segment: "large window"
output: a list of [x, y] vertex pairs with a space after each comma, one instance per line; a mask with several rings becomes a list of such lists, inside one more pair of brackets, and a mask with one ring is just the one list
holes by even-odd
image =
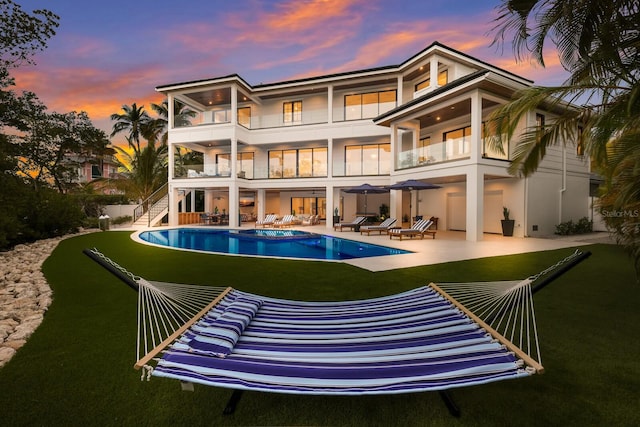
[[231, 172], [231, 165], [230, 161], [231, 155], [228, 153], [224, 153], [222, 154], [217, 154], [216, 157], [217, 174], [221, 176], [229, 176]]
[[247, 128], [251, 128], [251, 108], [249, 107], [241, 107], [243, 108], [238, 108], [237, 113], [237, 118], [238, 124], [239, 124]]
[[454, 159], [467, 156], [470, 154], [471, 132], [471, 126], [466, 126], [466, 127], [443, 133], [443, 140], [446, 146], [446, 159]]
[[252, 152], [237, 153], [237, 165], [238, 175], [245, 178], [249, 179], [253, 179], [254, 165], [254, 153]]
[[269, 178], [319, 177], [327, 175], [327, 148], [323, 147], [318, 148], [280, 150], [274, 150], [269, 152]]
[[392, 109], [396, 106], [396, 90], [390, 90], [388, 91], [383, 91], [359, 94], [346, 95], [344, 100], [345, 108], [345, 120], [356, 120], [375, 117]]
[[285, 125], [302, 124], [302, 101], [293, 101], [289, 102], [283, 102], [283, 122]]
[[389, 174], [390, 170], [390, 144], [366, 144], [368, 145], [349, 146], [345, 147], [345, 173], [347, 176], [370, 175], [382, 175]]

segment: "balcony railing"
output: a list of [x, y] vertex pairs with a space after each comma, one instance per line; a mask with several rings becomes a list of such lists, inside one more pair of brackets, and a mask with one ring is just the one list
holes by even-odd
[[[238, 117], [238, 124], [252, 130], [309, 125], [328, 123], [329, 113], [327, 107], [323, 108], [311, 109], [304, 109], [299, 115], [291, 116], [286, 116], [282, 113], [266, 114], [260, 114], [255, 111], [253, 111], [251, 116], [242, 115]], [[339, 122], [365, 120], [369, 121], [378, 115], [374, 113], [387, 111], [395, 105], [395, 103], [381, 104], [374, 112], [366, 109], [356, 112], [341, 106], [332, 109], [332, 122]], [[196, 117], [190, 120], [190, 124], [176, 127], [192, 127], [206, 125], [229, 124], [231, 121], [231, 110], [224, 110], [213, 112], [199, 112]]]
[[470, 157], [470, 138], [463, 138], [451, 139], [443, 142], [431, 144], [427, 146], [405, 151], [399, 152], [396, 161], [396, 169], [403, 169], [454, 160], [466, 158]]

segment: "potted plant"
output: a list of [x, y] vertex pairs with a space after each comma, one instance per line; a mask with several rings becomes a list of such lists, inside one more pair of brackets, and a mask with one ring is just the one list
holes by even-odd
[[340, 218], [339, 211], [338, 207], [335, 207], [334, 210], [333, 220], [333, 224], [337, 224], [340, 223]]
[[514, 227], [515, 221], [511, 219], [510, 218], [510, 212], [508, 208], [507, 207], [503, 207], [503, 215], [504, 219], [502, 221], [501, 219], [503, 236], [513, 236]]

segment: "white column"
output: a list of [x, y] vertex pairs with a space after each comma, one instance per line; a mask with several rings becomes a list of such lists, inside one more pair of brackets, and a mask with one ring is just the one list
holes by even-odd
[[334, 199], [334, 189], [333, 185], [329, 184], [325, 186], [326, 208], [326, 218], [325, 225], [327, 229], [332, 229], [334, 224], [333, 225], [333, 221], [334, 211], [335, 207], [338, 207], [339, 199]]
[[178, 202], [179, 198], [178, 189], [171, 184], [170, 183], [168, 188], [169, 206], [169, 211], [168, 222], [170, 226], [177, 226], [179, 221], [178, 220]]
[[477, 164], [469, 167], [466, 176], [466, 241], [479, 241], [483, 240], [483, 236], [484, 186], [484, 175]]
[[204, 211], [210, 213], [214, 211], [213, 204], [213, 191], [210, 189], [205, 189], [204, 192]]
[[266, 190], [264, 189], [258, 189], [257, 192], [257, 220], [261, 220], [264, 219], [265, 214], [266, 196]]
[[390, 214], [389, 212], [390, 217], [396, 218], [397, 221], [396, 226], [402, 226], [402, 190], [391, 190], [390, 193]]
[[397, 130], [398, 132], [397, 124], [391, 122], [390, 129], [390, 148], [391, 156], [390, 156], [392, 164], [390, 166], [390, 171], [393, 173], [396, 169], [396, 164], [398, 164], [397, 157], [398, 159], [399, 154], [397, 151]]
[[333, 177], [333, 138], [329, 137], [327, 141], [327, 177], [328, 179]]
[[438, 58], [434, 56], [430, 59], [430, 65], [429, 63], [430, 71], [430, 85], [429, 85], [431, 89], [432, 90], [438, 87]]
[[229, 186], [229, 227], [239, 227], [239, 189], [236, 180], [234, 178]]
[[476, 90], [471, 97], [471, 126], [470, 159], [472, 163], [477, 163], [482, 157], [482, 98], [480, 92]]
[[190, 191], [190, 212], [195, 212], [196, 206], [196, 190], [194, 189]]
[[333, 123], [333, 85], [329, 85], [328, 88], [327, 102], [328, 102], [327, 108], [327, 112], [328, 116], [327, 121], [329, 124]]

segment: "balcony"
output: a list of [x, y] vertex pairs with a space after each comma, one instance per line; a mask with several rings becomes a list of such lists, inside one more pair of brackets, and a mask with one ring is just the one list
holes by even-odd
[[430, 144], [426, 146], [399, 152], [397, 156], [395, 166], [397, 170], [405, 169], [456, 160], [466, 159], [470, 157], [470, 138], [460, 138], [450, 139], [443, 142]]

